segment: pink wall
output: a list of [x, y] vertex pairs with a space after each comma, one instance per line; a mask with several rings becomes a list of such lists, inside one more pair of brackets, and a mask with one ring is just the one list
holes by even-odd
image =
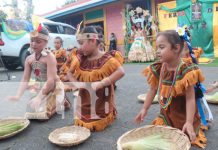
[[163, 3], [171, 1], [175, 1], [173, 0], [155, 0], [155, 4]]
[[115, 4], [107, 6], [106, 7], [106, 16], [107, 32], [107, 38], [109, 42], [110, 33], [114, 32], [118, 40], [123, 40], [124, 36], [123, 37], [123, 32], [122, 25], [123, 25], [121, 12], [122, 10], [122, 5], [120, 4]]

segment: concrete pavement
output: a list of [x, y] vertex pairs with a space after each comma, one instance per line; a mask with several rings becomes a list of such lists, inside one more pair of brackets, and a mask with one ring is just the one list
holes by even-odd
[[[66, 114], [65, 119], [61, 119], [61, 115], [57, 115], [48, 121], [44, 122], [32, 121], [29, 127], [23, 132], [14, 137], [10, 138], [6, 140], [0, 141], [0, 150], [63, 150], [61, 149], [68, 150], [72, 149], [75, 150], [116, 150], [116, 142], [119, 137], [125, 132], [134, 128], [139, 127], [132, 122], [134, 118], [141, 108], [142, 104], [137, 101], [137, 95], [147, 92], [148, 86], [146, 83], [146, 78], [142, 76], [141, 72], [146, 66], [146, 64], [125, 64], [124, 66], [126, 74], [124, 78], [117, 83], [118, 87], [116, 91], [116, 104], [118, 112], [118, 117], [112, 126], [108, 127], [105, 131], [102, 132], [92, 133], [91, 137], [84, 143], [75, 147], [67, 148], [62, 148], [52, 144], [48, 140], [48, 136], [50, 132], [57, 128], [72, 124], [73, 120], [73, 110], [67, 111]], [[214, 118], [214, 122], [212, 127], [206, 134], [208, 141], [207, 145], [206, 150], [216, 150], [218, 146], [218, 141], [217, 143], [218, 135], [218, 120], [217, 113], [218, 115], [218, 110], [216, 105], [210, 105], [213, 112]], [[202, 70], [206, 77], [204, 84], [206, 86], [214, 80], [218, 80], [218, 68], [212, 67], [201, 67]], [[150, 124], [152, 120], [156, 117], [159, 111], [159, 106], [157, 104], [152, 105], [144, 122], [142, 125]], [[11, 72], [11, 76], [17, 76], [13, 79], [9, 82], [20, 80], [23, 72], [21, 69], [17, 71]], [[68, 93], [68, 97], [72, 97], [72, 93]], [[191, 150], [199, 150], [196, 148], [191, 148]]]

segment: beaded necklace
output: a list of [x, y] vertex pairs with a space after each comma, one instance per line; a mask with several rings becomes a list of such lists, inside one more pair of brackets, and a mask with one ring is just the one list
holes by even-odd
[[41, 59], [42, 54], [40, 52], [40, 54], [37, 58], [37, 54], [35, 52], [35, 60], [38, 61], [39, 61], [40, 57]]
[[158, 99], [160, 104], [163, 109], [167, 110], [168, 106], [171, 104], [173, 92], [172, 91], [177, 79], [177, 76], [181, 66], [182, 62], [181, 59], [177, 67], [175, 72], [174, 73], [173, 81], [171, 86], [170, 87], [170, 88], [167, 99], [165, 103], [164, 102], [163, 98], [160, 93], [162, 89], [162, 83], [163, 77], [163, 73], [166, 67], [165, 68], [165, 64], [163, 64], [161, 69], [159, 82], [157, 94], [158, 94]]

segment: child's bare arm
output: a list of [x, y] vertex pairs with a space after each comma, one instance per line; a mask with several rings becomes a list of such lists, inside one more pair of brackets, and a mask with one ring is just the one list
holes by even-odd
[[57, 72], [56, 63], [57, 63], [55, 58], [54, 55], [48, 54], [46, 60], [47, 58], [47, 80], [45, 85], [42, 89], [42, 93], [43, 95], [47, 95], [49, 92], [53, 91], [55, 87], [55, 83], [57, 76]]
[[193, 124], [193, 122], [195, 111], [196, 106], [195, 95], [194, 87], [192, 86], [190, 86], [186, 91], [186, 117], [187, 115], [186, 120], [186, 122], [188, 122], [192, 124]]
[[25, 65], [24, 73], [22, 79], [17, 93], [16, 96], [12, 96], [8, 98], [11, 100], [17, 100], [21, 98], [28, 86], [28, 83], [30, 79], [31, 73], [31, 67], [30, 62], [29, 62], [31, 58], [30, 57], [30, 56], [26, 58]]
[[153, 89], [150, 89], [147, 93], [146, 99], [143, 106], [141, 110], [137, 115], [135, 118], [135, 123], [139, 124], [140, 123], [144, 120], [144, 116], [145, 117], [150, 106], [157, 92], [157, 89], [151, 88]]
[[71, 81], [69, 82], [64, 83], [69, 86], [73, 91], [79, 88], [80, 88], [81, 83], [80, 85], [80, 83], [77, 84], [78, 81], [77, 80], [73, 75], [72, 70], [73, 72], [72, 68], [67, 72], [66, 79], [67, 80]]
[[102, 80], [101, 81], [92, 83], [92, 85], [93, 89], [97, 90], [110, 85], [114, 83], [118, 80], [122, 78], [123, 77], [125, 73], [123, 68], [121, 65], [117, 70], [113, 72], [110, 76], [105, 78]]
[[73, 76], [72, 72], [70, 71], [68, 71], [67, 74], [67, 79], [71, 82], [78, 82]]
[[108, 83], [106, 78], [101, 81], [104, 83], [104, 86], [107, 86], [111, 84], [112, 83], [114, 83], [123, 77], [125, 74], [124, 70], [122, 66], [120, 66], [116, 71], [111, 74], [111, 75], [107, 78], [111, 81], [109, 82]]
[[154, 100], [155, 94], [156, 96], [157, 90], [155, 89], [150, 89], [147, 93], [145, 102], [144, 103], [143, 108], [147, 110], [149, 109], [150, 105], [151, 105], [153, 100]]
[[189, 136], [192, 142], [193, 141], [194, 141], [196, 137], [196, 134], [195, 134], [193, 125], [195, 112], [196, 110], [196, 104], [195, 95], [194, 86], [189, 86], [186, 91], [186, 122], [183, 127], [183, 132], [186, 132]]

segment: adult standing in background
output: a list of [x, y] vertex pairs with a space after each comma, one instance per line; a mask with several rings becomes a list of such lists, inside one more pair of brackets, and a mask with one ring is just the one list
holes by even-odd
[[110, 38], [110, 42], [109, 51], [113, 50], [117, 50], [117, 39], [115, 34], [113, 33], [111, 33]]

